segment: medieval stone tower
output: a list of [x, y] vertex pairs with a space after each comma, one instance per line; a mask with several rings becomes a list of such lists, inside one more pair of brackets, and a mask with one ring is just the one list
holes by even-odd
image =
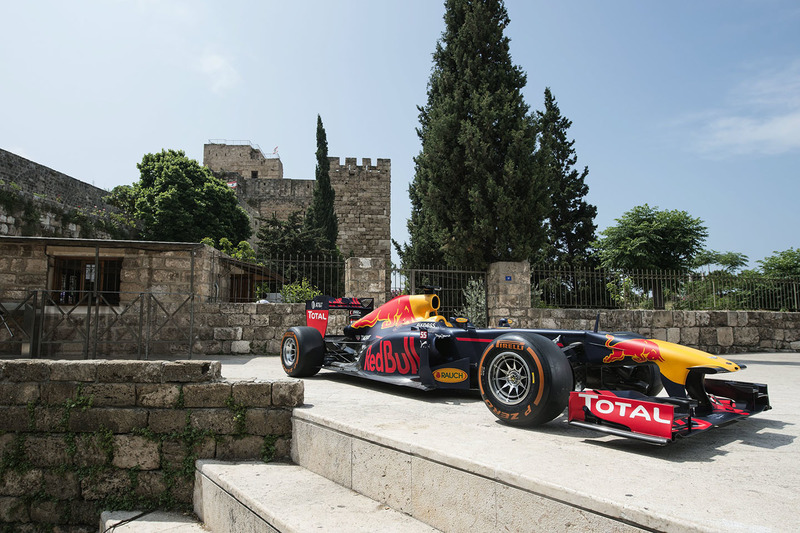
[[[391, 178], [391, 159], [377, 159], [373, 166], [370, 158], [363, 158], [360, 166], [355, 158], [346, 158], [343, 165], [338, 157], [330, 157], [329, 162], [330, 180], [336, 194], [334, 208], [339, 224], [338, 247], [347, 256], [382, 258], [389, 264], [391, 247], [390, 224]], [[283, 177], [283, 167], [279, 158], [265, 156], [261, 150], [248, 142], [210, 141], [204, 148], [203, 164], [226, 180], [236, 190], [240, 202], [250, 215], [254, 223], [254, 232], [258, 230], [258, 217], [269, 218], [274, 214], [284, 221], [292, 211], [305, 211], [311, 202], [315, 179], [288, 179]]]

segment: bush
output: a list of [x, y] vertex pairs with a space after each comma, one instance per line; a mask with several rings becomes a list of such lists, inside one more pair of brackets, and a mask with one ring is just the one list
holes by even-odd
[[317, 288], [310, 284], [310, 282], [305, 278], [301, 281], [292, 283], [283, 286], [280, 291], [283, 303], [301, 303], [311, 299], [322, 294]]

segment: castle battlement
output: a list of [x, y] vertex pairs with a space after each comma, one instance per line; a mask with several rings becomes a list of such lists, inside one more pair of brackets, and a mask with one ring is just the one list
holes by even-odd
[[343, 165], [339, 157], [329, 157], [329, 168], [331, 174], [346, 172], [352, 173], [361, 172], [376, 172], [383, 173], [390, 177], [391, 169], [391, 159], [378, 158], [375, 165], [373, 167], [371, 158], [362, 158], [362, 164], [358, 165], [356, 157], [346, 157]]

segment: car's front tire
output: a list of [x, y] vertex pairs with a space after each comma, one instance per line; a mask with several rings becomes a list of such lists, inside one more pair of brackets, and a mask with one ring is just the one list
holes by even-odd
[[484, 352], [479, 365], [479, 386], [482, 398], [491, 412], [501, 420], [513, 425], [528, 426], [541, 425], [555, 418], [566, 408], [573, 383], [572, 369], [566, 357], [552, 341], [536, 334], [508, 334], [500, 337], [490, 344]]
[[304, 326], [292, 327], [284, 334], [281, 345], [281, 363], [286, 374], [292, 377], [309, 377], [318, 373], [324, 360], [324, 342], [321, 334], [315, 328]]

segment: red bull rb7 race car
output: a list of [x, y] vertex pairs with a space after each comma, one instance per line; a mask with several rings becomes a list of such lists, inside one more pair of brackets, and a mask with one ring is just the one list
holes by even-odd
[[[569, 424], [638, 439], [661, 445], [770, 409], [767, 385], [720, 379], [705, 379], [708, 374], [725, 374], [745, 368], [726, 359], [674, 343], [642, 337], [631, 332], [599, 332], [597, 321], [593, 330], [514, 329], [505, 319], [495, 328], [476, 328], [467, 318], [439, 316], [440, 299], [435, 293], [399, 296], [374, 310], [372, 299], [318, 297], [306, 303], [307, 326], [292, 327], [282, 336], [281, 363], [289, 377], [310, 377], [325, 369], [382, 382], [422, 389], [478, 389], [488, 409], [505, 424], [533, 427], [551, 421], [567, 409]], [[329, 312], [336, 310], [349, 311], [350, 321], [341, 335], [327, 335]]]

